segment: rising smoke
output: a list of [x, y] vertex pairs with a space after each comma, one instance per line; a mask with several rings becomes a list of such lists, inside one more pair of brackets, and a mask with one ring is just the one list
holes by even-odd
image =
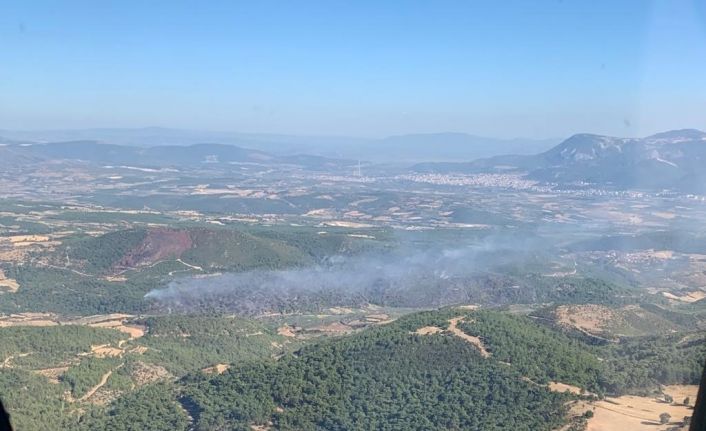
[[418, 307], [431, 307], [473, 301], [473, 287], [480, 275], [503, 264], [525, 264], [547, 245], [529, 237], [522, 241], [508, 237], [490, 237], [479, 243], [444, 249], [413, 250], [407, 245], [392, 252], [350, 256], [335, 255], [312, 267], [275, 270], [261, 270], [177, 279], [164, 288], [151, 291], [145, 296], [156, 308], [168, 311], [191, 311], [216, 310], [250, 314], [268, 312], [313, 311], [335, 306], [358, 306], [367, 304]]

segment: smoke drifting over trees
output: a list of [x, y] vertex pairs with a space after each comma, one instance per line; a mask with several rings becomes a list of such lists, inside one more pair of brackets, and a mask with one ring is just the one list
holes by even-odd
[[538, 244], [518, 244], [505, 239], [494, 238], [478, 244], [452, 249], [444, 249], [370, 254], [350, 257], [337, 255], [327, 258], [317, 266], [280, 270], [254, 271], [185, 278], [170, 282], [166, 288], [151, 291], [145, 297], [153, 302], [156, 307], [176, 311], [185, 311], [201, 309], [220, 309], [250, 314], [272, 311], [286, 312], [305, 309], [314, 310], [334, 306], [351, 306], [368, 304], [404, 306], [440, 306], [477, 299], [467, 287], [479, 282], [478, 276], [493, 267], [503, 263], [521, 264], [541, 249]]

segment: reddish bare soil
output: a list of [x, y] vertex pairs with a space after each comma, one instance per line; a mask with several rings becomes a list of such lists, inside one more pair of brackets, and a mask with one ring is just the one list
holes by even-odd
[[155, 228], [148, 231], [147, 235], [140, 245], [123, 256], [117, 264], [115, 265], [116, 269], [126, 269], [153, 264], [162, 260], [179, 258], [183, 253], [191, 248], [193, 244], [189, 232], [183, 230], [179, 230], [163, 228]]

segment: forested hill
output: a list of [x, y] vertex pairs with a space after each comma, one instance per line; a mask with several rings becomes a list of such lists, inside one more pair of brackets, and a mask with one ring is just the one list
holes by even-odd
[[150, 304], [144, 298], [145, 294], [175, 278], [223, 272], [239, 272], [291, 268], [316, 264], [327, 256], [355, 254], [387, 247], [386, 234], [381, 230], [376, 231], [375, 237], [352, 236], [347, 230], [329, 229], [326, 235], [317, 234], [309, 228], [249, 228], [237, 229], [229, 227], [176, 224], [169, 227], [151, 225], [111, 231], [94, 237], [80, 232], [61, 239], [61, 244], [51, 248], [33, 250], [16, 263], [2, 265], [3, 274], [17, 281], [23, 287], [11, 295], [0, 295], [0, 312], [8, 314], [22, 312], [52, 312], [64, 315], [86, 315], [117, 312], [144, 313]]
[[[378, 327], [353, 336], [309, 346], [276, 362], [235, 366], [223, 375], [206, 379], [197, 375], [183, 380], [182, 402], [189, 407], [196, 420], [196, 430], [250, 429], [252, 425], [271, 426], [275, 429], [305, 430], [322, 429], [438, 430], [459, 429], [506, 430], [547, 430], [555, 428], [564, 422], [566, 396], [550, 391], [540, 384], [524, 379], [520, 370], [483, 356], [476, 346], [449, 332], [443, 332], [457, 312], [444, 311], [411, 315], [389, 325]], [[438, 333], [423, 335], [425, 327], [439, 327]]]
[[[409, 314], [396, 320], [337, 338], [324, 338], [299, 344], [299, 339], [287, 339], [271, 326], [254, 320], [220, 316], [167, 316], [142, 320], [147, 330], [143, 337], [126, 340], [126, 335], [107, 328], [56, 326], [50, 328], [3, 328], [4, 357], [10, 358], [11, 368], [1, 368], [0, 383], [9, 388], [18, 388], [2, 396], [15, 415], [15, 422], [27, 430], [66, 429], [75, 431], [105, 429], [114, 431], [149, 429], [155, 431], [281, 430], [555, 430], [567, 424], [571, 430], [580, 430], [597, 398], [628, 393], [660, 398], [663, 385], [698, 383], [702, 358], [706, 355], [706, 337], [698, 332], [630, 338], [598, 345], [547, 322], [500, 310], [453, 308]], [[52, 384], [47, 383], [43, 374], [75, 359], [88, 349], [111, 345], [122, 351], [122, 356], [92, 357], [72, 366]], [[104, 403], [89, 404], [81, 401], [103, 376], [109, 375], [105, 390], [112, 394]], [[222, 363], [219, 375], [209, 365]], [[291, 349], [283, 347], [289, 340], [298, 340]], [[31, 350], [31, 355], [19, 354]]]
[[247, 232], [235, 229], [214, 227], [146, 227], [110, 232], [97, 237], [85, 236], [66, 241], [56, 252], [53, 257], [57, 265], [70, 265], [73, 269], [102, 275], [149, 267], [169, 261], [179, 261], [192, 268], [197, 267], [206, 272], [281, 268], [314, 263], [323, 256], [350, 252], [376, 246], [377, 242], [363, 238], [351, 237], [344, 233], [333, 233], [325, 235], [313, 235], [294, 230], [286, 232], [273, 231]]
[[524, 317], [501, 312], [449, 309], [410, 315], [394, 323], [365, 331], [357, 335], [309, 346], [276, 362], [236, 365], [223, 375], [212, 377], [193, 375], [182, 380], [181, 402], [189, 408], [199, 430], [247, 429], [251, 426], [272, 426], [276, 429], [401, 429], [550, 430], [566, 422], [566, 402], [572, 397], [549, 390], [549, 382], [560, 382], [600, 396], [638, 390], [648, 392], [656, 390], [659, 384], [691, 383], [698, 382], [700, 359], [706, 352], [704, 339], [674, 351], [672, 340], [657, 337], [633, 340], [625, 344], [593, 346]]

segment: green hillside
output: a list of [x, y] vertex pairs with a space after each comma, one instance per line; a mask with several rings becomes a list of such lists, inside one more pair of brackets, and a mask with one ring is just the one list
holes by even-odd
[[167, 284], [169, 280], [180, 276], [219, 272], [237, 272], [258, 269], [277, 269], [312, 264], [331, 254], [350, 254], [384, 246], [386, 239], [380, 241], [349, 236], [344, 231], [321, 235], [312, 234], [311, 229], [291, 228], [237, 230], [232, 228], [183, 226], [170, 228], [151, 228], [145, 227], [111, 232], [95, 237], [82, 234], [68, 237], [57, 248], [30, 255], [28, 261], [3, 265], [4, 274], [20, 283], [21, 288], [11, 295], [0, 295], [0, 313], [11, 313], [35, 311], [74, 315], [102, 314], [115, 312], [142, 313], [148, 310], [149, 303], [143, 299], [146, 293]]
[[196, 229], [188, 232], [194, 245], [181, 256], [186, 262], [209, 270], [224, 270], [239, 271], [257, 268], [279, 268], [312, 262], [308, 256], [295, 247], [279, 240], [259, 237], [231, 229]]
[[526, 317], [487, 311], [477, 311], [472, 314], [468, 321], [461, 324], [461, 329], [470, 335], [480, 337], [493, 359], [507, 364], [535, 382], [546, 384], [551, 381], [557, 381], [578, 386], [593, 392], [602, 391], [601, 382], [602, 366], [597, 357], [588, 346], [577, 340], [570, 338], [547, 327], [536, 324]]
[[454, 336], [427, 336], [410, 334], [406, 328], [412, 321], [424, 326], [429, 317], [416, 315], [391, 325], [375, 328], [353, 336], [307, 347], [276, 362], [235, 367], [221, 376], [204, 379], [197, 376], [185, 381], [185, 404], [193, 406], [199, 430], [248, 429], [250, 425], [272, 422], [277, 429], [420, 429], [549, 430], [562, 423], [564, 396], [522, 379], [522, 374], [495, 361], [484, 359], [472, 345]]
[[[2, 328], [4, 358], [10, 357], [9, 367], [0, 369], [0, 383], [7, 393], [6, 399], [23, 430], [43, 430], [41, 415], [51, 415], [49, 422], [64, 429], [161, 430], [247, 430], [257, 425], [286, 430], [415, 429], [552, 430], [568, 422], [566, 402], [578, 396], [550, 391], [548, 382], [571, 384], [598, 396], [630, 393], [659, 396], [660, 385], [697, 383], [702, 359], [706, 354], [706, 337], [696, 332], [647, 337], [636, 337], [598, 345], [544, 321], [497, 310], [445, 309], [408, 314], [391, 323], [367, 328], [345, 336], [302, 339], [275, 335], [274, 324], [224, 315], [171, 315], [132, 320], [133, 324], [143, 324], [148, 332], [142, 337], [122, 342], [127, 335], [109, 329], [63, 326], [44, 328]], [[121, 345], [122, 355], [103, 358], [83, 355], [99, 344]], [[109, 401], [105, 406], [80, 400], [109, 374], [101, 393]], [[47, 367], [68, 366], [53, 385], [37, 373]], [[202, 370], [216, 364], [230, 364], [223, 374], [207, 374]], [[45, 385], [50, 389], [31, 397], [24, 390]]]

